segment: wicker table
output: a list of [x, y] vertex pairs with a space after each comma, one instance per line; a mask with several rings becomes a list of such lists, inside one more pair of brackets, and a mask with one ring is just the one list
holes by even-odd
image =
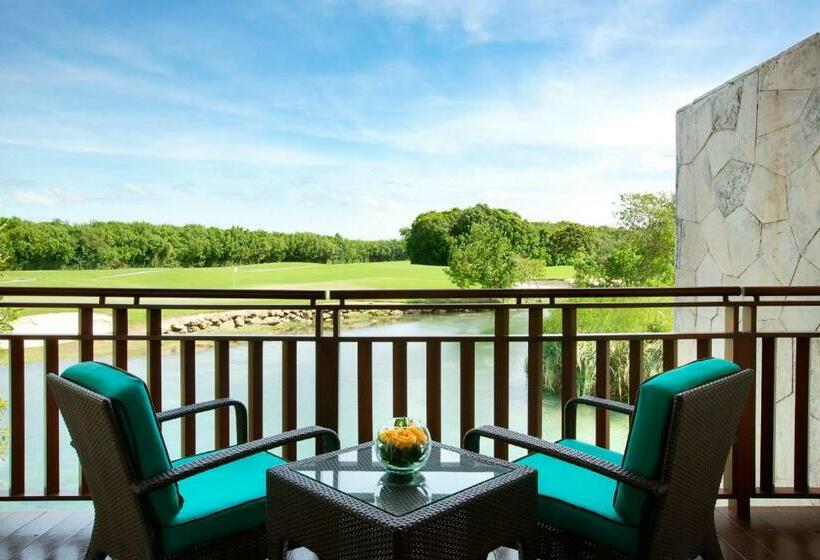
[[321, 560], [384, 560], [485, 559], [490, 552], [501, 546], [518, 547], [522, 559], [535, 560], [536, 498], [536, 473], [532, 469], [435, 443], [430, 459], [422, 470], [410, 478], [398, 479], [388, 474], [374, 456], [372, 442], [358, 446], [273, 468], [267, 472], [269, 558], [285, 559], [288, 550], [304, 546], [316, 553]]

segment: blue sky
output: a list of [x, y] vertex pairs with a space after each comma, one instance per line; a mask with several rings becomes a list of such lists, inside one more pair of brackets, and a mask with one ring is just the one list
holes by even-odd
[[365, 238], [394, 237], [418, 212], [484, 202], [513, 209], [528, 219], [610, 223], [618, 193], [674, 189], [674, 111], [711, 88], [819, 30], [820, 3], [738, 0], [725, 2], [425, 0], [230, 2], [64, 2], [0, 0], [0, 214], [78, 222], [103, 219], [241, 226], [283, 231], [307, 230]]

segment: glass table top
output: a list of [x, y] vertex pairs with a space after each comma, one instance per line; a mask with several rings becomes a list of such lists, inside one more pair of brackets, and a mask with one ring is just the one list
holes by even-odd
[[348, 495], [396, 516], [405, 515], [437, 501], [492, 479], [510, 472], [511, 468], [481, 460], [434, 444], [427, 464], [417, 474], [406, 476], [398, 476], [388, 473], [378, 460], [373, 446], [370, 444], [328, 456], [320, 456], [292, 464], [291, 469]]

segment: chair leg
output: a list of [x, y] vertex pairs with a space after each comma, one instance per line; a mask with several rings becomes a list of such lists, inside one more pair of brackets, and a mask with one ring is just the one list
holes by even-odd
[[715, 528], [713, 524], [710, 533], [707, 537], [706, 542], [702, 556], [704, 560], [722, 560], [724, 559]]
[[84, 558], [86, 560], [103, 560], [109, 556], [99, 548], [98, 544], [98, 540], [95, 536], [96, 532], [96, 528], [92, 528], [92, 535], [86, 552]]

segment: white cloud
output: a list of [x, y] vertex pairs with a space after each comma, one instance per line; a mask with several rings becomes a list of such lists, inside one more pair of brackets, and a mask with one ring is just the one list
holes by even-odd
[[14, 194], [15, 201], [22, 204], [26, 204], [49, 207], [61, 204], [79, 203], [83, 201], [84, 197], [76, 193], [65, 190], [61, 188], [53, 187], [39, 190], [26, 190], [16, 191]]

